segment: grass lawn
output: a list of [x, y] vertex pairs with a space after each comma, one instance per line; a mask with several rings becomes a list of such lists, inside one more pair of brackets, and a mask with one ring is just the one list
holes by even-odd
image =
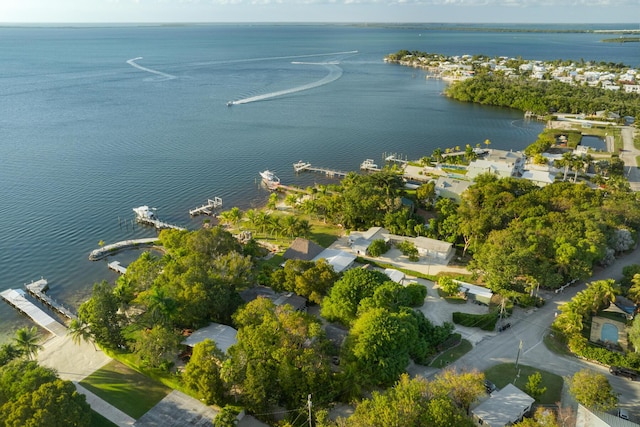
[[554, 332], [549, 334], [545, 335], [543, 341], [546, 347], [551, 351], [556, 354], [570, 356], [572, 354], [567, 347], [566, 342], [561, 339]]
[[117, 425], [113, 423], [98, 413], [92, 410], [91, 424], [91, 427], [117, 427]]
[[109, 403], [135, 419], [139, 418], [172, 391], [172, 390], [117, 361], [112, 361], [81, 381], [80, 384]]
[[[537, 403], [546, 404], [554, 404], [561, 401], [561, 397], [563, 382], [563, 378], [555, 374], [536, 368], [521, 364], [518, 366], [519, 376], [514, 385], [526, 393], [526, 386], [528, 381], [528, 377], [536, 372], [540, 372], [542, 378], [541, 387], [547, 387], [546, 392], [537, 401]], [[485, 371], [486, 378], [492, 382], [500, 389], [510, 383], [512, 384], [518, 373], [513, 363], [502, 364], [497, 365]]]
[[459, 345], [448, 349], [443, 352], [431, 361], [428, 367], [440, 368], [444, 368], [450, 363], [458, 359], [468, 352], [472, 350], [473, 346], [468, 340], [462, 339]]

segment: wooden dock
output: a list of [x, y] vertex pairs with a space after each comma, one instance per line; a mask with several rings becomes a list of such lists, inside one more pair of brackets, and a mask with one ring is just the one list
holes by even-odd
[[52, 309], [71, 320], [76, 319], [78, 317], [70, 310], [45, 293], [48, 288], [48, 283], [46, 279], [42, 278], [37, 281], [33, 281], [29, 284], [25, 284], [25, 287], [28, 293]]
[[157, 219], [136, 217], [137, 222], [145, 224], [154, 226], [157, 230], [166, 229], [173, 229], [180, 230], [182, 231], [187, 229], [173, 224], [167, 223]]
[[208, 199], [207, 203], [199, 207], [189, 210], [190, 216], [194, 216], [203, 214], [206, 215], [212, 215], [216, 208], [222, 207], [223, 203], [222, 202], [222, 198], [218, 197], [214, 197], [213, 199]]
[[39, 307], [27, 299], [25, 291], [21, 289], [8, 289], [0, 293], [0, 296], [9, 304], [32, 319], [37, 324], [57, 336], [61, 337], [66, 336], [67, 332], [66, 326], [56, 320]]
[[108, 264], [108, 268], [122, 275], [126, 274], [127, 268], [121, 265], [122, 264], [118, 261], [113, 261], [109, 263]]
[[301, 172], [313, 172], [322, 173], [329, 177], [343, 177], [347, 176], [348, 172], [344, 172], [336, 170], [314, 166], [310, 163], [300, 161], [293, 164], [294, 170], [296, 173]]
[[124, 249], [135, 247], [141, 247], [152, 246], [159, 240], [156, 236], [152, 238], [133, 239], [117, 242], [112, 244], [106, 245], [98, 249], [93, 250], [89, 255], [89, 260], [95, 261]]

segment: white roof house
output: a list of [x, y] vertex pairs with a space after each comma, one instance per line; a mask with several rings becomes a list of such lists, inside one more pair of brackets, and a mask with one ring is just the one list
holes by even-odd
[[389, 231], [381, 227], [372, 227], [365, 231], [355, 231], [351, 232], [348, 239], [352, 252], [361, 255], [365, 255], [370, 244], [375, 240], [384, 239], [382, 240], [388, 241], [387, 235], [389, 234]]
[[317, 261], [320, 259], [325, 259], [333, 268], [335, 272], [339, 273], [347, 269], [353, 265], [357, 256], [353, 254], [340, 250], [326, 248], [312, 260]]
[[375, 240], [382, 239], [386, 242], [392, 241], [396, 242], [409, 241], [415, 245], [420, 257], [428, 257], [431, 262], [437, 262], [446, 265], [456, 253], [452, 243], [424, 237], [408, 237], [391, 234], [388, 230], [380, 227], [373, 227], [365, 232], [352, 232], [349, 238], [349, 242], [352, 252], [364, 255], [370, 244]]
[[468, 166], [467, 171], [467, 177], [474, 179], [478, 176], [487, 173], [492, 173], [502, 178], [516, 176], [517, 170], [513, 163], [499, 162], [483, 159], [473, 160]]
[[492, 291], [489, 289], [481, 286], [475, 285], [457, 280], [453, 281], [459, 285], [460, 291], [464, 292], [469, 295], [470, 294], [474, 300], [484, 303], [488, 305], [490, 302], [493, 295]]
[[523, 179], [527, 179], [531, 181], [538, 186], [542, 187], [554, 182], [556, 177], [555, 173], [549, 171], [535, 170], [525, 170], [522, 176]]
[[445, 198], [449, 198], [460, 202], [460, 195], [472, 185], [474, 182], [442, 176], [437, 179], [435, 187], [435, 191], [438, 196]]
[[513, 424], [522, 418], [530, 409], [535, 399], [520, 390], [512, 384], [507, 384], [504, 388], [491, 394], [489, 398], [481, 403], [475, 408], [471, 410], [473, 417], [476, 422], [484, 427], [502, 427]]
[[405, 274], [399, 270], [387, 268], [384, 272], [391, 280], [402, 285], [405, 278]]
[[206, 339], [209, 339], [215, 342], [216, 346], [222, 351], [226, 353], [231, 346], [237, 343], [236, 334], [237, 336], [237, 330], [229, 326], [217, 323], [212, 323], [205, 327], [200, 329], [199, 329], [194, 332], [181, 343], [183, 344], [192, 347]]

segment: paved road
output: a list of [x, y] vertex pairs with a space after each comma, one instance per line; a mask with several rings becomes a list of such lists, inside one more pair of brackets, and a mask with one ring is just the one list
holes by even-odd
[[620, 154], [620, 157], [623, 161], [625, 165], [625, 174], [633, 191], [640, 191], [640, 169], [638, 168], [636, 159], [640, 156], [640, 150], [636, 149], [633, 142], [634, 128], [629, 126], [626, 126], [621, 128], [621, 134], [623, 142], [623, 150]]
[[[530, 310], [515, 309], [510, 321], [512, 327], [503, 333], [487, 336], [475, 345], [473, 350], [451, 365], [457, 368], [475, 368], [481, 371], [500, 363], [514, 363], [519, 354], [519, 363], [540, 368], [565, 377], [570, 376], [579, 370], [587, 367], [606, 374], [615, 391], [619, 394], [620, 406], [627, 408], [635, 420], [640, 419], [640, 382], [634, 382], [610, 375], [607, 368], [571, 357], [563, 357], [549, 351], [543, 342], [543, 338], [549, 331], [557, 310], [560, 305], [568, 301], [579, 291], [585, 288], [585, 284], [568, 287], [562, 294], [549, 293], [546, 305], [541, 308]], [[623, 267], [633, 264], [640, 264], [640, 248], [619, 259], [611, 266], [595, 273], [588, 282], [612, 278], [621, 279]], [[518, 351], [522, 341], [522, 351]]]

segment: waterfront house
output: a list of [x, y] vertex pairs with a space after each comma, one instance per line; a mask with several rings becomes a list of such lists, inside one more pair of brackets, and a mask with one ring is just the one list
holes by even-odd
[[524, 171], [526, 157], [523, 153], [492, 149], [484, 158], [475, 160], [470, 163], [467, 169], [467, 178], [474, 179], [478, 176], [485, 173], [492, 173], [501, 178], [510, 177], [520, 177]]

